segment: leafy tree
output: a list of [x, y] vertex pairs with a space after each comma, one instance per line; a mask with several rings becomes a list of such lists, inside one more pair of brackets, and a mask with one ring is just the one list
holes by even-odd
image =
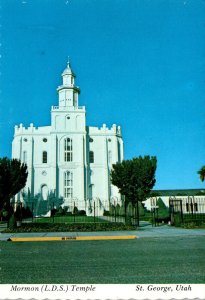
[[139, 202], [141, 202], [150, 196], [150, 192], [153, 187], [155, 183], [155, 173], [157, 165], [157, 161], [156, 157], [144, 156], [145, 157], [139, 156], [138, 158], [134, 158], [131, 160], [125, 160], [120, 163], [113, 164], [113, 169], [111, 172], [111, 178], [112, 184], [118, 187], [120, 193], [125, 196], [126, 201], [125, 206], [130, 202], [131, 202], [133, 206], [136, 206], [137, 222], [138, 227], [139, 225]]
[[161, 196], [160, 192], [156, 191], [151, 191], [150, 196], [152, 197], [156, 197]]
[[197, 196], [201, 196], [205, 195], [205, 191], [202, 190], [202, 191], [197, 192], [196, 195]]
[[145, 211], [144, 204], [141, 202], [139, 202], [139, 216], [144, 216], [145, 215]]
[[22, 163], [21, 162], [20, 160], [16, 159], [10, 159], [6, 157], [2, 158], [0, 158], [0, 212], [3, 208], [9, 211], [10, 209], [10, 201], [26, 184], [27, 177], [28, 175], [27, 168], [26, 164]]
[[198, 173], [200, 178], [202, 182], [205, 180], [205, 166], [201, 166], [203, 167], [196, 173]]
[[167, 206], [165, 204], [161, 198], [158, 198], [156, 204], [157, 204], [159, 213], [159, 217], [168, 217], [169, 215], [169, 210]]

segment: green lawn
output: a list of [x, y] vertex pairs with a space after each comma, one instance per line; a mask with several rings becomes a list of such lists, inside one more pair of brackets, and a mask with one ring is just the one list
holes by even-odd
[[204, 258], [205, 248], [205, 236], [196, 237], [191, 237], [147, 238], [142, 238], [134, 240], [98, 241], [73, 241], [51, 242], [25, 242], [21, 243], [3, 242], [0, 243], [0, 255], [1, 267], [0, 278], [1, 284], [12, 283], [22, 283], [27, 284], [36, 283], [205, 283], [205, 262]]

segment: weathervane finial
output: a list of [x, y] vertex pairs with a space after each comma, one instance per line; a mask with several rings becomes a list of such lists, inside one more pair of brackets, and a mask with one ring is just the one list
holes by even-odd
[[68, 55], [68, 59], [67, 64], [69, 65], [70, 64], [70, 60]]

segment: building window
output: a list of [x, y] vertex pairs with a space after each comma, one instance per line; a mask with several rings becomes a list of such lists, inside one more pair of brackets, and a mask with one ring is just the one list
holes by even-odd
[[68, 138], [64, 140], [64, 161], [67, 162], [71, 162], [73, 160], [72, 145], [72, 139]]
[[27, 163], [27, 151], [23, 151], [23, 163]]
[[43, 200], [47, 200], [48, 196], [48, 188], [46, 184], [43, 184], [41, 187], [41, 195]]
[[118, 148], [118, 162], [121, 162], [121, 152], [120, 145], [119, 141], [117, 142]]
[[198, 210], [198, 203], [194, 203], [194, 211], [197, 212]]
[[46, 143], [47, 142], [47, 138], [43, 138], [43, 142]]
[[72, 199], [73, 197], [73, 173], [69, 171], [66, 171], [64, 174], [64, 197], [68, 199]]
[[89, 161], [90, 163], [94, 163], [94, 153], [95, 152], [91, 151], [89, 153]]
[[47, 151], [43, 151], [42, 156], [42, 163], [47, 163]]

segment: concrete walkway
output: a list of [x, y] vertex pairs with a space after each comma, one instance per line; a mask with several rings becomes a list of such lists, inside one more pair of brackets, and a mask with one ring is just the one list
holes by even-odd
[[205, 236], [205, 229], [185, 229], [172, 227], [167, 225], [157, 227], [153, 227], [150, 225], [146, 225], [148, 226], [141, 227], [137, 230], [131, 231], [115, 231], [93, 232], [46, 232], [24, 233], [0, 233], [0, 241], [6, 241], [12, 237], [70, 237], [91, 236], [120, 236], [135, 235], [139, 238], [161, 238], [178, 237], [201, 236]]

